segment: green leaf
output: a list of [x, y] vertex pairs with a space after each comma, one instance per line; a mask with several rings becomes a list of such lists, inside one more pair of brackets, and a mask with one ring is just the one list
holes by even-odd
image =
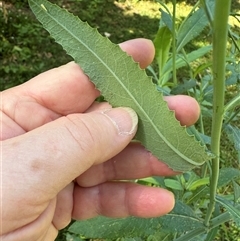
[[87, 220], [82, 221], [78, 221], [71, 225], [68, 231], [75, 234], [80, 234], [87, 238], [94, 238], [113, 239], [122, 238], [129, 237], [127, 238], [134, 237], [139, 237], [143, 238], [153, 234], [157, 231], [157, 227], [160, 228], [157, 224], [156, 219], [143, 219], [132, 217], [118, 219], [110, 218], [100, 216], [95, 218]]
[[240, 179], [240, 171], [239, 169], [231, 168], [222, 168], [220, 171], [219, 175], [218, 184], [218, 188], [228, 185], [228, 183], [229, 183], [236, 178]]
[[30, 7], [38, 19], [54, 38], [81, 67], [100, 91], [107, 101], [115, 107], [120, 106], [132, 107], [137, 113], [139, 118], [138, 130], [136, 137], [142, 144], [156, 156], [167, 164], [173, 169], [179, 171], [186, 171], [194, 167], [202, 164], [209, 159], [204, 147], [197, 142], [194, 137], [187, 134], [185, 128], [180, 126], [179, 122], [174, 118], [174, 112], [168, 110], [167, 105], [151, 80], [146, 74], [128, 55], [121, 50], [119, 46], [112, 43], [106, 38], [102, 37], [97, 31], [82, 21], [65, 10], [44, 0], [29, 0]]
[[203, 186], [209, 184], [209, 177], [205, 177], [207, 178], [202, 178], [193, 182], [189, 188], [189, 190], [194, 190], [201, 186]]
[[195, 79], [192, 79], [188, 80], [184, 80], [183, 83], [181, 83], [175, 87], [173, 88], [172, 89], [170, 93], [173, 95], [181, 94], [185, 93], [192, 88], [194, 88], [195, 87], [197, 83]]
[[231, 202], [224, 198], [219, 196], [216, 196], [216, 201], [226, 208], [232, 217], [234, 221], [237, 225], [238, 226], [240, 227], [240, 210], [235, 207], [234, 206]]
[[168, 12], [166, 12], [161, 9], [160, 10], [161, 14], [161, 18], [160, 25], [161, 27], [161, 23], [163, 26], [163, 24], [167, 26], [167, 27], [172, 33], [172, 28], [173, 24], [172, 21], [172, 17], [170, 13]]
[[192, 203], [194, 204], [198, 202], [199, 200], [203, 198], [203, 199], [206, 198], [209, 193], [210, 190], [209, 187], [205, 186], [202, 186], [197, 189], [193, 191], [192, 195], [187, 201], [188, 204], [192, 204]]
[[182, 233], [201, 228], [205, 229], [205, 228], [201, 220], [196, 217], [192, 209], [191, 209], [186, 205], [180, 202], [177, 202], [172, 212], [162, 217], [156, 218], [152, 218], [148, 219], [132, 217], [117, 219], [110, 218], [104, 217], [98, 217], [93, 219], [82, 221], [78, 221], [71, 225], [68, 231], [75, 234], [80, 234], [88, 238], [96, 238], [113, 239], [125, 237], [137, 237], [146, 238], [159, 232], [161, 229], [170, 233], [177, 232]]
[[228, 123], [225, 127], [225, 130], [227, 134], [229, 139], [233, 142], [234, 146], [238, 153], [239, 159], [239, 163], [240, 161], [240, 129], [229, 124]]
[[214, 228], [208, 232], [207, 237], [206, 236], [205, 241], [214, 241], [215, 238], [219, 230], [219, 227], [216, 227]]
[[166, 187], [170, 188], [174, 190], [178, 190], [183, 191], [184, 189], [181, 184], [178, 180], [170, 179], [165, 179], [164, 182]]
[[[189, 65], [189, 63], [195, 60], [200, 58], [210, 51], [211, 49], [212, 51], [212, 46], [205, 46], [196, 50], [191, 52], [192, 53], [187, 54], [186, 59], [185, 56], [178, 54], [177, 56], [176, 65], [176, 69]], [[172, 70], [172, 58], [170, 58], [166, 63], [162, 71], [162, 76], [160, 76], [160, 78], [166, 80], [160, 82], [163, 83], [163, 84], [168, 81], [168, 77]]]
[[164, 181], [164, 177], [156, 176], [152, 176], [154, 177], [148, 177], [140, 179], [139, 178], [140, 183], [141, 181], [147, 183], [147, 184], [151, 184], [156, 186], [165, 187]]
[[158, 220], [161, 226], [164, 230], [168, 230], [170, 232], [176, 232], [180, 233], [201, 228], [205, 228], [203, 224], [202, 220], [198, 219], [195, 214], [193, 210], [188, 206], [180, 201], [176, 201], [175, 207], [174, 208], [172, 212], [162, 217], [158, 218]]
[[157, 61], [159, 68], [159, 76], [161, 76], [162, 72], [162, 70], [169, 56], [169, 51], [171, 46], [172, 34], [168, 27], [166, 26], [164, 26], [159, 28], [156, 36], [154, 40], [155, 52], [155, 57]]
[[[234, 181], [231, 182], [233, 182], [234, 196], [234, 202], [237, 203], [239, 202], [240, 204], [240, 185]], [[240, 178], [239, 176], [239, 180], [240, 182]]]
[[240, 104], [240, 94], [239, 94], [232, 99], [226, 104], [224, 112], [230, 111], [231, 110], [235, 108], [239, 108]]
[[185, 233], [180, 237], [176, 239], [173, 240], [175, 241], [204, 241], [206, 240], [202, 238], [198, 235], [202, 235], [207, 231], [203, 228], [199, 228], [197, 229], [196, 229], [192, 231]]
[[[207, 17], [203, 8], [201, 8], [196, 11], [190, 14], [186, 19], [181, 25], [178, 31], [177, 38], [177, 52], [180, 52], [183, 47], [193, 39], [199, 35], [201, 33], [208, 23], [208, 21]], [[213, 3], [212, 2], [211, 7], [213, 7]]]
[[[227, 211], [221, 214], [216, 216], [217, 217], [212, 218], [210, 227], [209, 228], [211, 229], [217, 227], [218, 227], [224, 223], [227, 222], [229, 222], [232, 218], [231, 214]], [[240, 213], [240, 205], [235, 205], [235, 209], [237, 209]]]

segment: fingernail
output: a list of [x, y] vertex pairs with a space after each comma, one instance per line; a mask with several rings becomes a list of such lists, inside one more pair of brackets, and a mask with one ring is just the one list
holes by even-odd
[[122, 135], [131, 135], [136, 132], [138, 121], [138, 117], [135, 111], [134, 112], [131, 108], [125, 107], [118, 107], [120, 108], [115, 108], [104, 110], [102, 111], [102, 115], [103, 114], [110, 119], [117, 129], [119, 134]]

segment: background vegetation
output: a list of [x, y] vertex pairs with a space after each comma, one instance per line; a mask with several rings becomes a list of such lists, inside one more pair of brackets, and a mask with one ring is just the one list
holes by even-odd
[[[0, 70], [1, 82], [0, 91], [22, 83], [28, 80], [32, 77], [44, 71], [63, 64], [71, 60], [65, 53], [59, 45], [55, 44], [53, 40], [47, 32], [35, 18], [28, 6], [27, 0], [8, 0], [4, 1], [0, 1], [0, 24], [1, 28], [0, 37]], [[101, 34], [108, 36], [112, 42], [117, 43], [134, 38], [143, 37], [148, 38], [153, 40], [157, 32], [160, 15], [159, 8], [160, 6], [156, 0], [103, 0], [57, 0], [53, 2], [67, 9], [71, 12], [78, 16], [83, 20], [88, 22], [92, 27], [96, 27]], [[193, 5], [195, 4], [196, 0], [181, 1], [178, 1], [181, 6], [181, 11], [178, 17], [182, 18], [187, 15]], [[193, 50], [203, 45], [203, 41], [208, 41], [209, 32], [205, 32], [202, 37], [195, 40], [188, 46], [189, 50]], [[233, 9], [240, 9], [240, 5], [239, 1], [233, 1]]]
[[[53, 40], [49, 35], [42, 27], [40, 23], [36, 20], [28, 6], [27, 0], [9, 0], [0, 2], [1, 7], [0, 16], [0, 24], [1, 28], [0, 39], [0, 62], [1, 90], [20, 84], [34, 76], [42, 72], [70, 61], [70, 57], [68, 57], [59, 45], [55, 44]], [[80, 16], [82, 20], [87, 21], [92, 27], [96, 27], [102, 34], [108, 36], [113, 42], [118, 43], [133, 38], [140, 37], [153, 38], [158, 28], [158, 23], [160, 15], [158, 10], [159, 5], [153, 1], [144, 1], [139, 3], [135, 1], [93, 0], [94, 1], [84, 0], [58, 0], [53, 1], [60, 6], [64, 7], [76, 15]]]
[[[28, 6], [27, 0], [9, 0], [7, 1], [0, 1], [0, 24], [1, 28], [0, 37], [0, 68], [1, 90], [3, 90], [22, 83], [28, 80], [32, 77], [48, 69], [64, 64], [71, 60], [62, 49], [49, 35], [36, 20]], [[98, 28], [100, 33], [110, 38], [111, 41], [118, 43], [130, 39], [138, 37], [142, 37], [154, 39], [158, 29], [160, 14], [159, 9], [160, 5], [155, 0], [116, 0], [57, 0], [53, 2], [60, 6], [64, 7], [87, 22], [92, 26]], [[239, 169], [238, 153], [229, 142], [226, 136], [223, 136], [222, 148], [221, 152], [223, 161], [222, 166], [232, 166]], [[240, 231], [236, 226], [231, 223], [225, 223], [219, 230], [216, 240], [220, 240], [239, 241]], [[207, 43], [211, 42], [209, 29], [205, 29], [202, 33], [200, 37], [194, 39], [187, 47], [187, 53], [195, 50]], [[189, 1], [178, 1], [182, 11], [178, 13], [179, 22], [188, 13], [196, 1], [191, 0]], [[240, 70], [238, 70], [238, 85], [230, 85], [227, 87], [229, 100], [239, 92], [239, 88]], [[66, 240], [67, 231], [63, 230], [59, 235], [58, 240]], [[232, 193], [232, 188], [229, 185], [220, 191], [223, 193]], [[239, 1], [233, 1], [233, 5], [232, 9], [240, 9], [240, 5]], [[231, 23], [238, 29], [240, 24], [232, 18]], [[184, 68], [179, 75], [180, 79], [183, 79], [186, 71]], [[205, 120], [205, 130], [207, 131], [210, 120]], [[240, 123], [235, 123], [239, 128]], [[166, 3], [172, 1], [165, 1]]]

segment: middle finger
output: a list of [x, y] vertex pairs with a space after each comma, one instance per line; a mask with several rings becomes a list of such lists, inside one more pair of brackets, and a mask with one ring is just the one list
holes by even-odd
[[78, 184], [83, 187], [88, 187], [92, 186], [97, 185], [104, 182], [114, 180], [128, 180], [142, 178], [150, 176], [168, 176], [178, 174], [172, 170], [164, 163], [160, 161], [148, 151], [139, 143], [135, 142], [131, 142], [124, 150], [114, 157], [108, 161], [104, 163], [97, 165], [93, 166], [76, 179]]

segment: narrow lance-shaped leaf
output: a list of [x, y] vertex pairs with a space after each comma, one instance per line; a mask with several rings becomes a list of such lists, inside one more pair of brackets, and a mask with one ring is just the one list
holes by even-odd
[[[233, 185], [234, 195], [234, 202], [236, 203], [240, 203], [240, 186], [237, 182], [233, 181], [232, 180]], [[240, 175], [239, 177], [239, 182], [240, 180]]]
[[154, 40], [155, 52], [155, 57], [157, 61], [159, 69], [159, 76], [161, 76], [163, 67], [169, 57], [169, 52], [171, 45], [172, 34], [170, 30], [169, 30], [167, 26], [163, 26], [159, 28], [156, 36]]
[[61, 44], [68, 54], [71, 55], [100, 91], [107, 101], [115, 107], [120, 106], [125, 106], [133, 108], [137, 113], [139, 117], [139, 125], [136, 137], [144, 146], [173, 169], [180, 171], [186, 171], [196, 166], [203, 164], [208, 158], [205, 148], [198, 143], [193, 136], [188, 135], [185, 128], [180, 126], [179, 122], [175, 118], [173, 112], [169, 110], [161, 95], [156, 89], [151, 80], [146, 74], [133, 60], [116, 45], [112, 43], [106, 38], [102, 37], [97, 31], [76, 17], [64, 10], [44, 0], [29, 0], [30, 6], [37, 18], [56, 40], [60, 44]]
[[[200, 58], [210, 51], [212, 48], [212, 46], [204, 46], [186, 55], [186, 57], [182, 55], [178, 54], [176, 61], [176, 69], [178, 69], [182, 67], [189, 65], [187, 64], [189, 63], [199, 58]], [[165, 81], [161, 81], [162, 83], [163, 84], [167, 82], [168, 80], [167, 76], [171, 73], [172, 69], [172, 58], [170, 58], [166, 63], [162, 71], [162, 76], [159, 77]]]
[[[177, 40], [177, 52], [180, 52], [183, 47], [202, 32], [204, 28], [208, 23], [208, 19], [205, 13], [203, 8], [200, 8], [194, 12], [191, 12], [191, 13], [183, 22], [180, 27], [178, 31]], [[209, 9], [213, 10], [214, 5], [214, 1], [212, 0], [208, 0], [209, 5], [208, 3]]]
[[218, 184], [218, 188], [226, 186], [232, 181], [234, 181], [235, 178], [236, 180], [240, 178], [240, 170], [236, 168], [228, 167], [224, 167], [226, 168], [221, 168], [219, 175]]
[[238, 160], [240, 164], [240, 129], [229, 124], [228, 123], [225, 127], [225, 130], [231, 142], [232, 141], [233, 143], [235, 148], [238, 153]]
[[237, 226], [240, 227], [240, 210], [239, 210], [229, 201], [223, 197], [219, 196], [216, 196], [216, 201], [218, 202], [226, 208], [232, 217]]

